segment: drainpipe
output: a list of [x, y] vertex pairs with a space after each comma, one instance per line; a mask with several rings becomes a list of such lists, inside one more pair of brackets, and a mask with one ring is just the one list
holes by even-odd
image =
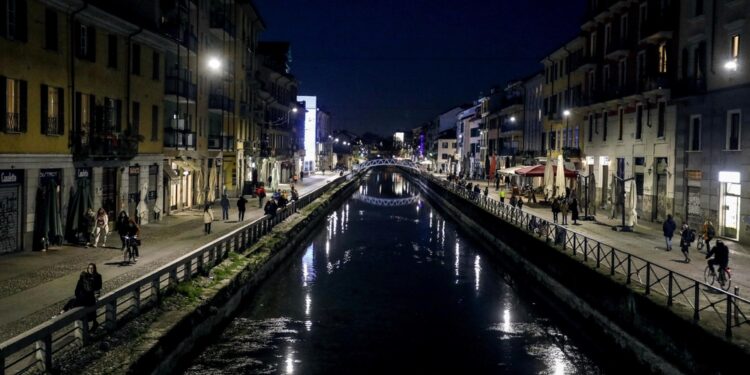
[[139, 27], [137, 31], [133, 33], [128, 35], [127, 40], [127, 45], [128, 55], [126, 74], [126, 101], [127, 105], [126, 114], [126, 123], [132, 132], [131, 115], [131, 80], [132, 58], [132, 38], [137, 35], [143, 32], [143, 28]]
[[[83, 6], [72, 13], [69, 18], [69, 26], [70, 30], [69, 41], [70, 45], [69, 52], [70, 78], [71, 95], [70, 96], [71, 109], [68, 113], [72, 114], [70, 123], [74, 131], [81, 129], [76, 129], [77, 124], [75, 122], [76, 115], [74, 112], [76, 109], [75, 96], [75, 53], [74, 28], [75, 26], [74, 21], [76, 15], [84, 10], [88, 7], [88, 2], [85, 0]], [[69, 132], [69, 148], [72, 144], [74, 135], [72, 133], [74, 132]]]

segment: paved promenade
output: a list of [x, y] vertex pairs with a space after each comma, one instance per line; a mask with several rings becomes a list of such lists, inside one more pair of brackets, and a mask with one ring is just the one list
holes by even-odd
[[[119, 235], [113, 232], [108, 240], [106, 248], [90, 248], [67, 246], [46, 252], [32, 252], [28, 251], [0, 256], [0, 343], [51, 318], [73, 294], [78, 277], [88, 263], [95, 263], [103, 278], [103, 295], [145, 274], [242, 225], [238, 220], [236, 199], [230, 199], [230, 219], [226, 221], [221, 220], [221, 208], [217, 201], [214, 207], [214, 214], [217, 220], [213, 222], [211, 235], [204, 235], [201, 207], [168, 216], [163, 216], [160, 222], [144, 225], [141, 229], [143, 244], [137, 264], [123, 266]], [[322, 186], [337, 176], [329, 173], [307, 177], [296, 185], [301, 195]], [[262, 216], [262, 210], [258, 208], [258, 200], [247, 197], [248, 201], [245, 217], [245, 224]]]
[[[690, 249], [691, 263], [684, 263], [684, 257], [679, 248], [680, 237], [677, 233], [673, 239], [672, 251], [666, 251], [666, 246], [661, 227], [661, 223], [655, 223], [641, 219], [632, 232], [625, 232], [613, 231], [612, 227], [621, 225], [621, 219], [608, 219], [608, 212], [598, 211], [594, 221], [578, 221], [579, 225], [573, 225], [568, 212], [568, 229], [582, 234], [623, 251], [636, 255], [653, 263], [699, 280], [703, 282], [703, 275], [706, 265], [705, 255], [706, 251], [698, 252], [694, 242]], [[745, 298], [750, 297], [750, 249], [736, 242], [724, 239], [725, 244], [730, 248], [730, 257], [729, 266], [732, 271], [732, 292], [735, 286], [739, 287], [739, 295]], [[528, 203], [524, 197], [523, 211], [527, 212], [552, 222], [552, 213], [550, 207], [539, 204]], [[500, 200], [493, 181], [489, 186], [489, 199]], [[470, 181], [474, 184], [478, 182], [483, 192], [488, 181]], [[505, 202], [508, 203], [511, 194], [506, 190]], [[445, 175], [434, 175], [441, 179], [445, 179]], [[678, 230], [682, 223], [677, 223]], [[581, 218], [584, 212], [580, 212]]]

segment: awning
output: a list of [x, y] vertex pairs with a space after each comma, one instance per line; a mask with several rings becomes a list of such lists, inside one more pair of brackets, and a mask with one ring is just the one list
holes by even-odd
[[195, 163], [195, 162], [175, 159], [171, 161], [176, 164], [179, 168], [193, 172], [199, 171], [201, 170], [200, 166]]
[[527, 167], [525, 166], [514, 166], [516, 167], [505, 168], [507, 169], [502, 169], [498, 171], [499, 174], [510, 175], [516, 174], [516, 171], [520, 169]]
[[167, 161], [166, 160], [163, 164], [163, 169], [164, 173], [169, 179], [174, 180], [179, 178], [179, 176], [176, 171], [172, 169], [171, 163]]
[[[527, 177], [543, 177], [544, 173], [545, 165], [537, 165], [535, 166], [529, 166], [523, 167], [515, 171], [515, 174]], [[573, 178], [577, 177], [578, 173], [577, 171], [564, 168], [564, 173], [566, 178]], [[556, 165], [552, 165], [553, 173], [556, 173], [557, 167]]]

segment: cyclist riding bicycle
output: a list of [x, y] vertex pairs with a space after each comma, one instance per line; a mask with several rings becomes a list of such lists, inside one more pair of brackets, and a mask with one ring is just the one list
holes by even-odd
[[127, 245], [126, 243], [125, 252], [130, 251], [133, 258], [134, 262], [137, 262], [139, 255], [139, 250], [137, 244], [140, 233], [140, 229], [138, 225], [133, 218], [130, 218], [126, 229]]
[[[727, 246], [721, 240], [717, 240], [716, 244], [713, 248], [709, 250], [706, 256], [708, 266], [711, 268], [711, 272], [715, 274], [714, 265], [718, 265], [720, 271], [725, 270], [728, 266], [729, 250]], [[709, 259], [709, 258], [713, 256], [713, 259]]]

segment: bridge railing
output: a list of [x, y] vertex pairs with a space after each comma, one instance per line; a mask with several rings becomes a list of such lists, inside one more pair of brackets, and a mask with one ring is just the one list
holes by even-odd
[[[670, 307], [676, 304], [690, 309], [694, 322], [719, 322], [725, 336], [730, 338], [737, 334], [744, 338], [750, 338], [750, 300], [739, 296], [739, 289], [735, 287], [733, 294], [681, 273], [659, 265], [641, 257], [589, 237], [583, 234], [503, 203], [474, 194], [466, 189], [427, 173], [421, 175], [429, 179], [505, 221], [514, 225], [562, 251], [567, 252], [577, 259], [607, 273], [615, 280], [631, 287], [631, 289], [660, 301]], [[716, 324], [703, 324], [708, 330], [715, 330]]]
[[[0, 375], [39, 372], [43, 373], [52, 371], [60, 355], [88, 343], [93, 339], [89, 326], [92, 318], [109, 331], [115, 330], [121, 323], [131, 319], [150, 307], [157, 304], [167, 295], [173, 291], [175, 285], [205, 273], [228, 257], [230, 252], [240, 252], [257, 242], [259, 238], [270, 232], [273, 227], [284, 220], [322, 195], [331, 185], [327, 184], [300, 196], [298, 200], [277, 211], [275, 216], [266, 215], [236, 229], [145, 275], [105, 295], [97, 301], [95, 306], [84, 308], [74, 308], [54, 319], [44, 323], [5, 342], [0, 345]], [[352, 177], [348, 175], [333, 180], [334, 185]]]

